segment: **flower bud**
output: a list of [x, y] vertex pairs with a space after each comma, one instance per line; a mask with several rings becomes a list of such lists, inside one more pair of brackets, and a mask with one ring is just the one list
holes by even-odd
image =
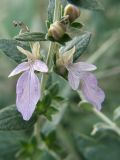
[[66, 28], [64, 24], [63, 24], [58, 21], [54, 22], [54, 23], [50, 25], [50, 27], [48, 31], [48, 36], [50, 37], [52, 37], [56, 40], [60, 40], [58, 39], [62, 38], [66, 31]]
[[69, 15], [69, 19], [70, 23], [71, 23], [80, 16], [80, 12], [79, 8], [71, 4], [69, 4], [65, 7], [64, 12], [64, 16]]

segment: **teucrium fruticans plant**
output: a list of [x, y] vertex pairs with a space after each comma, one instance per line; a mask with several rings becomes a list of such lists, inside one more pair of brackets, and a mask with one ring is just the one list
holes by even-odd
[[[54, 42], [51, 42], [53, 46], [51, 46], [50, 51], [55, 45], [54, 52], [55, 53], [48, 53], [47, 62], [52, 61], [55, 56], [56, 56], [55, 65], [59, 60], [59, 68], [63, 65], [68, 71], [68, 80], [70, 85], [73, 90], [76, 90], [81, 89], [84, 96], [88, 102], [92, 103], [94, 107], [95, 107], [99, 110], [101, 109], [101, 105], [104, 100], [105, 96], [103, 91], [97, 86], [97, 81], [94, 75], [89, 72], [92, 71], [96, 69], [94, 65], [83, 62], [81, 62], [73, 63], [74, 59], [74, 55], [77, 50], [78, 54], [76, 58], [77, 61], [81, 54], [87, 46], [89, 42], [85, 36], [85, 38], [80, 36], [81, 39], [79, 39], [79, 36], [75, 36], [75, 38], [71, 37], [69, 38], [74, 40], [66, 40], [70, 42], [67, 42], [65, 47], [69, 47], [68, 43], [72, 42], [72, 44], [70, 44], [70, 48], [71, 48], [73, 44], [73, 48], [69, 50], [69, 48], [65, 51], [67, 52], [60, 53], [59, 49], [62, 47], [58, 43], [58, 47], [56, 49], [57, 43], [56, 45], [57, 42], [61, 43], [65, 41], [64, 40], [63, 38], [65, 34], [69, 37], [69, 33], [67, 33], [67, 29], [80, 15], [80, 13], [79, 8], [73, 5], [69, 4], [63, 9], [64, 17], [63, 17], [61, 13], [62, 12], [56, 11], [60, 9], [56, 7], [61, 6], [60, 1], [59, 1], [55, 3], [54, 16], [53, 21], [50, 25], [48, 29], [48, 34], [45, 36], [54, 40]], [[18, 50], [27, 56], [28, 62], [24, 62], [18, 65], [12, 72], [9, 76], [9, 77], [13, 76], [22, 72], [24, 72], [20, 77], [17, 83], [16, 90], [17, 97], [16, 100], [16, 105], [18, 110], [22, 115], [24, 120], [29, 120], [35, 110], [38, 100], [41, 100], [41, 87], [39, 84], [39, 81], [34, 72], [37, 71], [44, 72], [48, 72], [48, 70], [55, 71], [51, 68], [54, 68], [56, 66], [53, 64], [46, 64], [40, 60], [40, 46], [38, 42], [34, 42], [30, 47], [31, 47], [32, 53], [18, 46], [17, 45]], [[22, 33], [30, 31], [23, 25], [24, 28], [22, 28]], [[84, 41], [85, 42], [80, 45], [80, 41]], [[44, 88], [42, 87], [42, 92], [44, 92]], [[91, 35], [87, 33], [86, 33], [89, 37]], [[83, 50], [80, 50], [80, 46], [83, 49]], [[42, 82], [42, 86], [43, 85], [44, 82]], [[18, 34], [21, 35], [21, 32]], [[43, 74], [43, 78], [44, 80], [44, 76]]]
[[[9, 129], [14, 129], [18, 130], [26, 128], [30, 128], [36, 121], [35, 128], [35, 135], [38, 141], [40, 140], [39, 127], [40, 127], [39, 120], [41, 115], [45, 116], [50, 120], [52, 119], [52, 115], [59, 111], [57, 110], [56, 105], [54, 108], [52, 100], [59, 103], [65, 99], [58, 96], [57, 84], [51, 80], [52, 74], [54, 73], [63, 77], [69, 84], [72, 89], [78, 91], [82, 92], [82, 98], [92, 104], [94, 113], [98, 116], [105, 122], [109, 125], [112, 126], [117, 133], [120, 134], [119, 128], [118, 128], [110, 121], [103, 116], [100, 115], [103, 114], [98, 111], [102, 108], [102, 102], [104, 101], [105, 95], [101, 88], [99, 86], [96, 78], [92, 71], [96, 70], [97, 67], [95, 65], [85, 62], [80, 62], [80, 57], [88, 46], [91, 37], [91, 33], [86, 31], [84, 32], [81, 31], [82, 24], [75, 21], [80, 15], [80, 8], [77, 6], [89, 9], [98, 10], [103, 9], [97, 0], [84, 0], [79, 1], [69, 0], [68, 2], [65, 0], [49, 0], [48, 15], [48, 19], [46, 22], [46, 24], [48, 31], [47, 33], [30, 32], [24, 24], [20, 25], [21, 29], [19, 35], [15, 36], [13, 40], [0, 40], [0, 49], [2, 49], [4, 53], [18, 63], [20, 63], [11, 73], [9, 77], [22, 73], [19, 78], [17, 82], [16, 89], [16, 105], [17, 109], [21, 114], [17, 113], [15, 109], [15, 105], [13, 105], [11, 111], [7, 108], [2, 111], [2, 119], [7, 118], [0, 127], [0, 129], [6, 130]], [[49, 40], [49, 48], [47, 56], [43, 57], [40, 50], [40, 41], [44, 41], [44, 43]], [[17, 121], [20, 126], [19, 128], [16, 123], [12, 126], [13, 121]], [[49, 84], [50, 80], [53, 82]], [[9, 116], [5, 113], [9, 113]], [[6, 127], [3, 127], [5, 123]], [[72, 4], [67, 4], [69, 2]]]
[[[35, 74], [35, 71], [46, 72], [54, 72], [53, 67], [54, 69], [56, 65], [60, 69], [61, 66], [65, 67], [68, 71], [68, 80], [70, 85], [74, 90], [81, 89], [86, 99], [87, 100], [94, 105], [97, 109], [101, 109], [101, 104], [104, 99], [104, 94], [102, 90], [97, 86], [97, 81], [95, 77], [89, 72], [96, 69], [94, 65], [83, 62], [74, 63], [74, 61], [77, 61], [80, 56], [88, 46], [91, 35], [89, 32], [84, 33], [81, 35], [71, 37], [67, 29], [72, 28], [78, 33], [78, 31], [81, 32], [78, 28], [79, 25], [74, 25], [74, 21], [80, 16], [80, 12], [79, 8], [75, 7], [74, 5], [68, 4], [64, 1], [56, 0], [50, 0], [48, 11], [48, 22], [47, 20], [48, 33], [31, 33], [28, 28], [24, 23], [19, 24], [21, 28], [20, 34], [14, 38], [20, 42], [14, 41], [9, 41], [4, 40], [1, 46], [6, 54], [11, 58], [17, 62], [22, 62], [13, 70], [9, 76], [10, 77], [23, 72], [18, 80], [16, 88], [16, 105], [18, 110], [22, 115], [24, 120], [29, 120], [35, 110], [38, 100], [42, 100], [44, 98], [44, 94], [43, 94], [49, 75], [43, 73], [41, 76], [41, 84], [40, 82]], [[42, 56], [40, 53], [40, 45], [37, 41], [47, 41], [51, 40], [48, 53], [45, 62], [41, 62]], [[29, 46], [26, 45], [29, 50], [24, 49], [24, 46], [21, 41], [25, 41], [29, 42]], [[20, 51], [27, 57], [28, 61], [26, 62], [22, 57]], [[4, 42], [5, 44], [9, 43], [7, 48], [4, 47]], [[12, 49], [10, 54], [10, 46]], [[39, 110], [38, 108], [37, 114], [39, 114]], [[59, 72], [56, 73], [59, 74]]]

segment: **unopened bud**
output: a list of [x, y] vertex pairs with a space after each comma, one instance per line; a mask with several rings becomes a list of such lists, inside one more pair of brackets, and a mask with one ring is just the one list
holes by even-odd
[[65, 7], [64, 12], [64, 16], [69, 15], [69, 20], [72, 24], [73, 20], [74, 22], [75, 20], [76, 19], [80, 16], [80, 12], [79, 8], [71, 4], [69, 4]]
[[52, 37], [56, 40], [60, 40], [62, 38], [66, 31], [66, 29], [65, 25], [61, 23], [58, 21], [54, 22], [54, 23], [50, 25], [50, 27], [48, 31], [48, 36], [51, 37]]

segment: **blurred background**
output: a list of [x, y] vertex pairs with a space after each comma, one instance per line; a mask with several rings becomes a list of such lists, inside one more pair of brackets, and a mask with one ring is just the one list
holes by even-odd
[[[88, 48], [82, 56], [80, 60], [87, 60], [92, 63], [96, 65], [98, 69], [95, 74], [98, 77], [101, 88], [105, 91], [106, 97], [103, 107], [102, 111], [111, 119], [113, 119], [115, 109], [120, 106], [120, 17], [120, 0], [101, 0], [105, 9], [103, 12], [90, 11], [82, 9], [81, 14], [79, 21], [84, 23], [84, 29], [92, 32], [92, 38]], [[120, 160], [120, 137], [114, 133], [110, 131], [102, 131], [98, 132], [95, 136], [91, 136], [90, 134], [94, 126], [100, 120], [92, 113], [86, 112], [80, 108], [76, 107], [79, 98], [77, 94], [71, 91], [68, 97], [71, 103], [67, 107], [60, 123], [54, 131], [49, 135], [50, 147], [54, 149], [57, 153], [63, 157], [68, 154], [67, 158], [64, 160], [114, 160]], [[11, 39], [20, 31], [12, 25], [13, 20], [22, 21], [26, 23], [32, 31], [39, 31], [46, 32], [45, 21], [47, 18], [47, 10], [48, 0], [9, 0], [0, 0], [0, 39]], [[11, 71], [17, 64], [11, 60], [7, 57], [1, 51], [0, 54], [0, 108], [3, 108], [11, 104], [15, 104], [15, 90], [16, 78], [8, 79], [8, 76]], [[25, 137], [24, 133], [11, 132], [7, 133], [0, 130], [0, 160], [14, 159], [14, 156], [19, 149], [21, 136]], [[48, 155], [48, 157], [39, 157], [39, 159], [51, 160], [54, 159], [52, 156]], [[47, 51], [48, 47], [47, 43], [42, 44], [42, 48]], [[120, 126], [120, 118], [115, 122]], [[61, 146], [62, 149], [58, 151], [58, 148]], [[53, 142], [60, 144], [61, 145], [54, 144]]]

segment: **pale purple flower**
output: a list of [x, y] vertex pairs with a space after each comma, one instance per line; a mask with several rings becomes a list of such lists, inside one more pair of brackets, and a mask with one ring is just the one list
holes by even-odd
[[86, 100], [99, 110], [101, 109], [101, 105], [105, 98], [105, 95], [101, 88], [98, 85], [96, 77], [90, 72], [96, 70], [96, 66], [85, 62], [81, 62], [73, 63], [73, 55], [75, 51], [75, 47], [74, 47], [69, 51], [68, 51], [64, 54], [63, 55], [65, 56], [60, 56], [59, 61], [58, 59], [58, 64], [61, 64], [65, 66], [68, 71], [68, 78], [69, 84], [73, 90], [81, 89], [82, 92]]
[[69, 83], [73, 90], [81, 89], [82, 92], [86, 100], [89, 102], [99, 110], [101, 109], [101, 105], [104, 100], [105, 96], [103, 91], [102, 90], [98, 85], [97, 80], [94, 74], [90, 73], [90, 71], [92, 71], [96, 69], [96, 65], [95, 67], [94, 65], [83, 62], [79, 62], [77, 63], [72, 63], [66, 66], [68, 71], [68, 79]]
[[22, 72], [23, 72], [21, 76], [19, 78], [17, 82], [16, 91], [16, 105], [18, 110], [22, 115], [24, 120], [29, 120], [31, 117], [35, 109], [36, 105], [38, 101], [41, 97], [41, 88], [40, 83], [38, 78], [35, 74], [34, 71], [47, 72], [48, 72], [48, 68], [46, 64], [40, 60], [39, 61], [40, 52], [39, 54], [40, 48], [40, 46], [38, 42], [37, 42], [33, 44], [32, 53], [20, 47], [17, 47], [19, 51], [26, 55], [28, 59], [28, 62], [24, 62], [20, 64], [13, 70], [9, 76], [10, 77], [18, 74]]

